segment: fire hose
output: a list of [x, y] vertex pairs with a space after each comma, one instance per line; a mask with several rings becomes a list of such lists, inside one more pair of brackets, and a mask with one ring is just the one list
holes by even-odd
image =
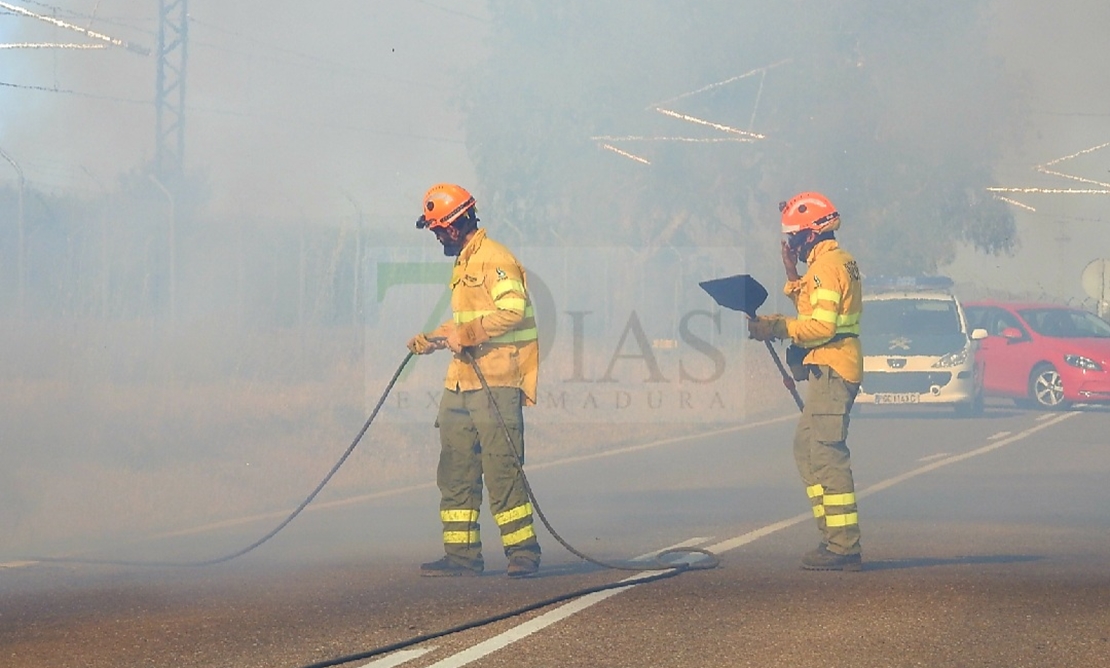
[[[495, 401], [491, 390], [480, 367], [469, 351], [464, 350], [460, 355], [473, 368], [489, 398], [497, 419], [511, 448], [527, 494], [538, 517], [558, 543], [574, 555], [592, 564], [610, 569], [632, 571], [677, 570], [698, 570], [712, 568], [718, 565], [717, 557], [706, 550], [698, 548], [675, 548], [658, 553], [655, 557], [656, 563], [650, 565], [641, 563], [608, 561], [592, 557], [575, 548], [556, 531], [544, 513], [523, 470], [521, 450], [513, 438]], [[269, 532], [245, 547], [223, 556], [197, 561], [136, 561], [74, 557], [27, 557], [26, 561], [50, 563], [74, 563], [104, 565], [157, 567], [199, 567], [220, 564], [247, 554], [270, 540], [301, 514], [326, 486], [350, 456], [374, 421], [399, 377], [414, 354], [409, 352], [395, 371], [366, 421], [346, 449], [325, 476], [299, 505]], [[664, 557], [680, 553], [702, 553], [708, 558], [693, 563], [665, 562]], [[428, 339], [440, 343], [443, 339]]]
[[[581, 597], [592, 593], [642, 584], [671, 577], [690, 570], [702, 570], [714, 568], [719, 565], [719, 558], [710, 551], [700, 548], [671, 548], [654, 554], [655, 564], [608, 561], [589, 556], [574, 547], [559, 535], [545, 515], [523, 469], [521, 452], [502, 414], [491, 389], [477, 361], [470, 350], [464, 349], [458, 355], [474, 370], [493, 409], [497, 420], [509, 444], [525, 490], [536, 514], [555, 540], [572, 554], [590, 563], [607, 569], [642, 572], [655, 571], [654, 575], [581, 589], [543, 600], [500, 614], [466, 623], [440, 631], [415, 637], [388, 645], [315, 663], [303, 665], [299, 668], [328, 668], [359, 660], [363, 660], [390, 653], [434, 639], [503, 620], [564, 601]], [[705, 555], [705, 559], [692, 562], [666, 562], [663, 557], [681, 553]], [[428, 337], [429, 342], [441, 344], [446, 340], [439, 337]]]
[[[511, 448], [526, 492], [536, 514], [555, 540], [572, 554], [590, 563], [607, 569], [655, 573], [648, 576], [580, 589], [533, 603], [507, 612], [362, 652], [307, 665], [302, 668], [326, 668], [385, 654], [434, 639], [523, 614], [527, 612], [597, 592], [643, 584], [671, 577], [687, 571], [712, 569], [719, 565], [719, 558], [710, 551], [700, 548], [672, 548], [655, 553], [653, 563], [620, 562], [605, 560], [590, 556], [575, 548], [556, 531], [543, 511], [523, 469], [521, 449], [514, 440], [495, 400], [491, 389], [478, 363], [468, 349], [459, 354], [475, 371]], [[311, 503], [330, 481], [350, 456], [377, 417], [388, 396], [413, 354], [409, 351], [393, 374], [366, 421], [341, 456], [311, 492], [289, 515], [263, 536], [245, 547], [225, 555], [200, 561], [137, 561], [73, 557], [29, 557], [27, 561], [50, 563], [69, 563], [139, 567], [203, 567], [227, 562], [251, 552], [274, 537], [294, 520]], [[703, 554], [704, 558], [693, 561], [665, 561], [666, 557], [678, 554]]]

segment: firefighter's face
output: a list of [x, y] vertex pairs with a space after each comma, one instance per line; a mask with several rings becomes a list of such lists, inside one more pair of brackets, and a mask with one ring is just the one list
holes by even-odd
[[787, 244], [790, 250], [795, 253], [800, 261], [805, 262], [809, 251], [812, 245], [812, 241], [816, 234], [813, 230], [805, 230], [795, 233], [786, 235]]
[[807, 232], [797, 232], [795, 233], [785, 235], [787, 244], [790, 249], [791, 250], [796, 253], [804, 246], [808, 235]]
[[463, 245], [462, 236], [457, 228], [453, 224], [446, 227], [437, 227], [432, 230], [436, 237], [443, 247], [445, 256], [454, 257], [458, 256], [461, 252]]

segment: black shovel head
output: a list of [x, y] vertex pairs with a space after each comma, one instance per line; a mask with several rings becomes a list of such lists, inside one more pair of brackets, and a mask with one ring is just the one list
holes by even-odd
[[745, 313], [752, 318], [756, 317], [756, 311], [765, 301], [768, 295], [767, 290], [755, 279], [749, 275], [736, 275], [734, 276], [700, 282], [699, 284], [720, 306]]

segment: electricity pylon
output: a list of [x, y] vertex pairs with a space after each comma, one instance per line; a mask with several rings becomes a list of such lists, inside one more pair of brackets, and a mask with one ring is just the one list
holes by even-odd
[[188, 29], [188, 0], [159, 0], [158, 60], [156, 78], [156, 142], [155, 169], [158, 176], [164, 181], [172, 181], [181, 174], [183, 170]]

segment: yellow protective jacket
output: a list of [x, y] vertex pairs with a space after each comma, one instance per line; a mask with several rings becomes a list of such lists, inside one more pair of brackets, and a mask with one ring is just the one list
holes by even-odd
[[[536, 320], [528, 292], [524, 269], [505, 246], [487, 237], [484, 229], [478, 229], [468, 241], [455, 262], [450, 285], [453, 320], [444, 323], [432, 332], [432, 336], [445, 336], [452, 327], [457, 331], [461, 344], [472, 352], [485, 379], [491, 387], [514, 387], [522, 390], [526, 407], [536, 403], [539, 359]], [[470, 364], [456, 354], [448, 368], [445, 383], [446, 389], [467, 391], [481, 389], [480, 381]]]
[[798, 314], [798, 318], [786, 318], [787, 333], [796, 345], [810, 349], [804, 360], [805, 364], [827, 365], [849, 382], [861, 383], [863, 371], [863, 358], [859, 338], [862, 309], [862, 293], [859, 269], [853, 257], [841, 248], [835, 240], [830, 239], [818, 243], [811, 251], [806, 274], [795, 281], [787, 281], [783, 292], [792, 299]]

